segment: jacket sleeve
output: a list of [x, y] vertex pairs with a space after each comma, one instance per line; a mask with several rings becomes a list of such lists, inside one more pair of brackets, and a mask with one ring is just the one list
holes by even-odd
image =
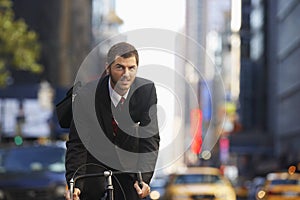
[[[87, 151], [84, 146], [79, 137], [76, 129], [74, 123], [74, 121], [72, 120], [70, 129], [69, 138], [66, 144], [67, 148], [66, 155], [65, 168], [66, 166], [66, 179], [69, 185], [71, 178], [74, 178], [79, 175], [85, 174], [85, 169], [86, 169], [84, 165], [86, 163], [87, 155]], [[83, 182], [79, 181], [77, 181], [75, 187], [78, 187], [82, 192], [83, 188]]]
[[157, 116], [157, 100], [156, 89], [154, 84], [150, 84], [150, 88], [149, 98], [147, 98], [148, 103], [146, 105], [145, 109], [142, 114], [140, 121], [139, 131], [140, 139], [139, 146], [139, 150], [140, 156], [138, 165], [140, 170], [141, 170], [142, 174], [143, 181], [149, 184], [154, 172], [155, 167], [158, 155], [160, 138], [159, 133], [158, 121]]
[[[66, 179], [68, 184], [68, 186], [71, 179], [71, 178], [75, 178], [76, 176], [85, 174], [86, 170], [85, 164], [87, 160], [87, 151], [79, 136], [78, 132], [75, 125], [74, 118], [71, 122], [68, 141], [66, 143], [66, 147], [67, 147], [65, 163], [66, 173]], [[83, 180], [76, 181], [75, 186], [76, 187], [80, 189], [82, 192], [83, 188], [83, 182]], [[78, 101], [77, 96], [74, 101]]]

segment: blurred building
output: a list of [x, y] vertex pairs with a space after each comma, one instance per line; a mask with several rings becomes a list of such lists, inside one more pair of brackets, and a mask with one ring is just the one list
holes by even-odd
[[[124, 22], [115, 14], [115, 0], [56, 0], [48, 1], [30, 0], [26, 1], [13, 0], [13, 7], [17, 18], [23, 18], [30, 28], [36, 31], [39, 35], [39, 39], [42, 45], [41, 64], [45, 66], [45, 71], [39, 79], [43, 79], [47, 80], [55, 87], [63, 87], [68, 88], [73, 84], [79, 68], [85, 58], [96, 45], [107, 38], [118, 33], [118, 26]], [[105, 66], [105, 56], [106, 52], [100, 52], [100, 59], [104, 61], [98, 61]], [[25, 76], [19, 76], [15, 78], [17, 82]], [[21, 82], [31, 81], [27, 79]]]
[[[41, 101], [41, 95], [39, 95], [39, 90], [45, 81], [49, 83], [49, 87], [53, 88], [52, 98], [48, 100], [51, 105], [51, 109], [43, 123], [49, 123], [51, 128], [50, 132], [55, 135], [67, 131], [59, 127], [56, 116], [53, 112], [53, 105], [57, 103], [64, 97], [66, 92], [73, 84], [77, 75], [78, 70], [86, 57], [97, 43], [118, 32], [118, 25], [123, 21], [114, 13], [115, 5], [115, 1], [103, 0], [53, 0], [49, 1], [29, 0], [12, 0], [14, 13], [17, 19], [23, 19], [27, 24], [30, 30], [37, 31], [41, 45], [41, 57], [39, 62], [44, 66], [44, 72], [38, 75], [22, 71], [13, 71], [13, 80], [10, 86], [1, 91], [0, 100], [0, 119], [3, 131], [8, 135], [14, 135], [15, 112], [5, 112], [11, 104], [15, 111], [19, 105], [24, 104], [25, 111], [30, 107], [33, 111], [33, 103], [36, 108], [37, 113], [42, 113], [41, 109], [43, 101]], [[105, 56], [106, 52], [100, 52], [99, 57], [99, 66], [94, 67], [105, 67]], [[42, 124], [34, 119], [30, 124]], [[26, 124], [29, 123], [30, 116], [26, 116]], [[47, 136], [47, 133], [42, 136]], [[21, 92], [16, 93], [17, 90]]]
[[[53, 0], [49, 1], [29, 0], [13, 0], [13, 10], [14, 8], [16, 18], [23, 18], [30, 28], [34, 30], [38, 33], [40, 41], [42, 45], [41, 64], [46, 68], [40, 79], [48, 80], [54, 87], [59, 86], [68, 87], [73, 84], [77, 71], [81, 63], [90, 50], [92, 38], [91, 26], [92, 8], [92, 0], [83, 1], [81, 0], [74, 0], [70, 1], [66, 0]], [[27, 75], [18, 75], [18, 71], [15, 77], [15, 83], [22, 82], [30, 82], [31, 80]]]
[[300, 66], [299, 68], [300, 56], [300, 1], [294, 0], [283, 1], [279, 0], [274, 1], [268, 0], [267, 3], [267, 20], [268, 22], [266, 28], [266, 49], [267, 47], [266, 62], [268, 71], [267, 75], [268, 79], [267, 85], [268, 87], [267, 100], [268, 104], [267, 111], [267, 128], [270, 133], [274, 135], [274, 150], [276, 157], [281, 159], [281, 163], [286, 165], [300, 162], [300, 145], [300, 125], [298, 121], [300, 110]]
[[[192, 114], [193, 110], [200, 110], [200, 94], [199, 87], [201, 80], [201, 75], [204, 71], [205, 55], [205, 51], [204, 51], [206, 43], [205, 44], [206, 20], [206, 1], [201, 1], [194, 0], [190, 1], [186, 1], [186, 10], [185, 33], [188, 38], [186, 40], [184, 45], [186, 62], [184, 64], [184, 69], [182, 72], [186, 82], [185, 83], [184, 90], [177, 89], [179, 95], [185, 95], [183, 104], [185, 105], [183, 123], [184, 129], [185, 145], [189, 145], [192, 146], [191, 141], [195, 135], [198, 131], [192, 129], [196, 128], [192, 126], [193, 122], [191, 121], [196, 121], [199, 119], [193, 119]], [[190, 165], [199, 165], [199, 157], [202, 149], [193, 150], [191, 146], [185, 154], [185, 164]], [[195, 95], [196, 93], [197, 102], [195, 102]], [[202, 130], [202, 123], [201, 128]]]
[[[218, 118], [219, 107], [225, 103], [225, 93], [222, 81], [222, 74], [228, 68], [223, 62], [223, 56], [229, 52], [226, 48], [223, 54], [223, 40], [222, 36], [226, 29], [226, 23], [230, 19], [228, 13], [230, 10], [230, 1], [200, 0], [185, 1], [186, 2], [186, 23], [185, 32], [188, 37], [185, 46], [186, 59], [184, 75], [187, 81], [185, 89], [185, 122], [186, 132], [185, 130], [186, 139], [193, 139], [190, 137], [195, 137], [194, 140], [199, 136], [192, 135], [199, 132], [202, 139], [196, 142], [200, 143], [201, 149], [194, 149], [195, 140], [191, 145], [190, 150], [186, 152], [186, 165], [220, 165], [218, 140], [220, 136], [220, 122]], [[196, 119], [193, 117], [195, 113], [199, 113], [199, 119], [201, 131], [194, 130], [192, 125]], [[198, 107], [193, 106], [193, 93], [197, 94]], [[184, 92], [178, 91], [179, 94]]]
[[94, 44], [97, 44], [110, 37], [119, 33], [119, 27], [123, 22], [123, 21], [116, 13], [116, 1], [114, 0], [92, 0], [93, 2], [93, 9], [92, 26], [93, 38]]
[[[297, 164], [300, 160], [299, 150], [300, 130], [297, 120], [300, 107], [300, 87], [299, 78], [300, 70], [299, 66], [300, 50], [299, 36], [300, 32], [298, 19], [300, 14], [300, 2], [296, 0], [283, 1], [279, 0], [233, 0], [229, 3], [203, 0], [204, 1], [186, 1], [186, 35], [192, 38], [206, 50], [213, 62], [214, 66], [205, 61], [205, 54], [194, 49], [187, 41], [185, 45], [186, 57], [196, 61], [196, 71], [190, 70], [186, 64], [184, 74], [190, 85], [197, 91], [200, 104], [199, 108], [203, 111], [203, 117], [205, 117], [205, 109], [213, 105], [214, 109], [218, 107], [218, 88], [216, 88], [217, 80], [213, 78], [207, 78], [212, 74], [209, 70], [213, 67], [221, 72], [225, 88], [225, 94], [227, 107], [225, 111], [229, 120], [224, 123], [221, 140], [229, 138], [229, 150], [230, 156], [225, 158], [221, 156], [214, 161], [224, 164], [237, 165], [240, 176], [250, 177], [257, 175], [262, 175], [270, 171], [280, 169], [292, 164]], [[186, 86], [185, 92], [186, 98], [185, 120], [186, 132], [188, 132], [191, 120], [190, 115], [191, 108], [190, 100], [191, 96]], [[216, 131], [219, 122], [214, 121], [218, 115], [217, 110], [211, 110], [207, 119], [203, 118], [203, 139], [207, 133], [205, 129], [209, 124], [205, 124], [206, 120], [213, 125]], [[205, 75], [207, 88], [201, 86], [201, 78], [190, 75], [196, 73]], [[205, 89], [209, 89], [214, 98], [207, 104], [205, 97]], [[230, 14], [227, 9], [230, 4], [238, 10]], [[214, 12], [221, 14], [223, 18], [218, 22], [219, 16], [214, 16]], [[217, 152], [222, 150], [216, 144], [215, 148]], [[230, 24], [230, 18], [236, 24]], [[215, 158], [216, 154], [211, 156]]]
[[[268, 103], [267, 98], [268, 85], [266, 57], [267, 50], [266, 45], [266, 40], [267, 36], [266, 27], [268, 22], [266, 18], [268, 12], [266, 1], [252, 0], [246, 0], [236, 1], [232, 0], [232, 18], [231, 22], [232, 38], [237, 41], [231, 41], [231, 47], [233, 55], [237, 53], [233, 50], [238, 46], [239, 68], [239, 83], [238, 104], [237, 102], [239, 121], [242, 126], [242, 130], [234, 130], [230, 137], [230, 150], [232, 155], [236, 155], [235, 159], [238, 165], [241, 176], [252, 176], [257, 173], [260, 163], [266, 159], [269, 163], [268, 165], [262, 164], [267, 168], [274, 167], [274, 163], [269, 161], [273, 156], [273, 134], [268, 131], [266, 118], [268, 109], [267, 108]], [[240, 11], [240, 16], [235, 15]], [[240, 17], [240, 21], [236, 19]]]
[[238, 163], [243, 163], [241, 167], [243, 175], [250, 176], [260, 174], [264, 174], [271, 171], [285, 168], [291, 164], [296, 164], [300, 161], [299, 148], [300, 133], [299, 124], [297, 121], [300, 109], [300, 92], [299, 80], [300, 70], [299, 66], [300, 44], [299, 39], [300, 31], [299, 27], [300, 7], [300, 2], [292, 0], [288, 1], [275, 0], [241, 0], [241, 25], [237, 35], [240, 37], [240, 76], [239, 115], [242, 126], [242, 130], [231, 134], [230, 141], [231, 153], [238, 155]]

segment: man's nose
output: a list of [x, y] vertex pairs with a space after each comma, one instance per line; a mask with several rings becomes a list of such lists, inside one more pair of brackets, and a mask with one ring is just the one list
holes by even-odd
[[124, 71], [123, 76], [124, 76], [128, 77], [129, 75], [129, 69], [128, 68], [124, 68]]

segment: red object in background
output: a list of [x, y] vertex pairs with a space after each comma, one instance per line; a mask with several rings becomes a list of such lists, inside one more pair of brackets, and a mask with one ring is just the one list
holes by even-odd
[[193, 153], [198, 154], [201, 152], [202, 146], [202, 111], [199, 109], [193, 109], [191, 112], [191, 132], [193, 139], [191, 146], [191, 149]]
[[229, 152], [230, 142], [228, 138], [226, 137], [221, 137], [219, 141], [220, 151], [220, 161], [223, 163], [227, 163], [227, 162], [229, 158]]

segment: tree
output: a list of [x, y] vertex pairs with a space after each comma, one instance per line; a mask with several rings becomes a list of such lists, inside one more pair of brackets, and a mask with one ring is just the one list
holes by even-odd
[[8, 80], [11, 76], [11, 69], [22, 70], [27, 71], [35, 73], [41, 73], [44, 67], [37, 62], [40, 55], [41, 47], [38, 41], [38, 35], [33, 31], [29, 29], [23, 19], [14, 20], [14, 13], [12, 9], [12, 2], [9, 0], [0, 0], [0, 86], [2, 87], [6, 85]]

